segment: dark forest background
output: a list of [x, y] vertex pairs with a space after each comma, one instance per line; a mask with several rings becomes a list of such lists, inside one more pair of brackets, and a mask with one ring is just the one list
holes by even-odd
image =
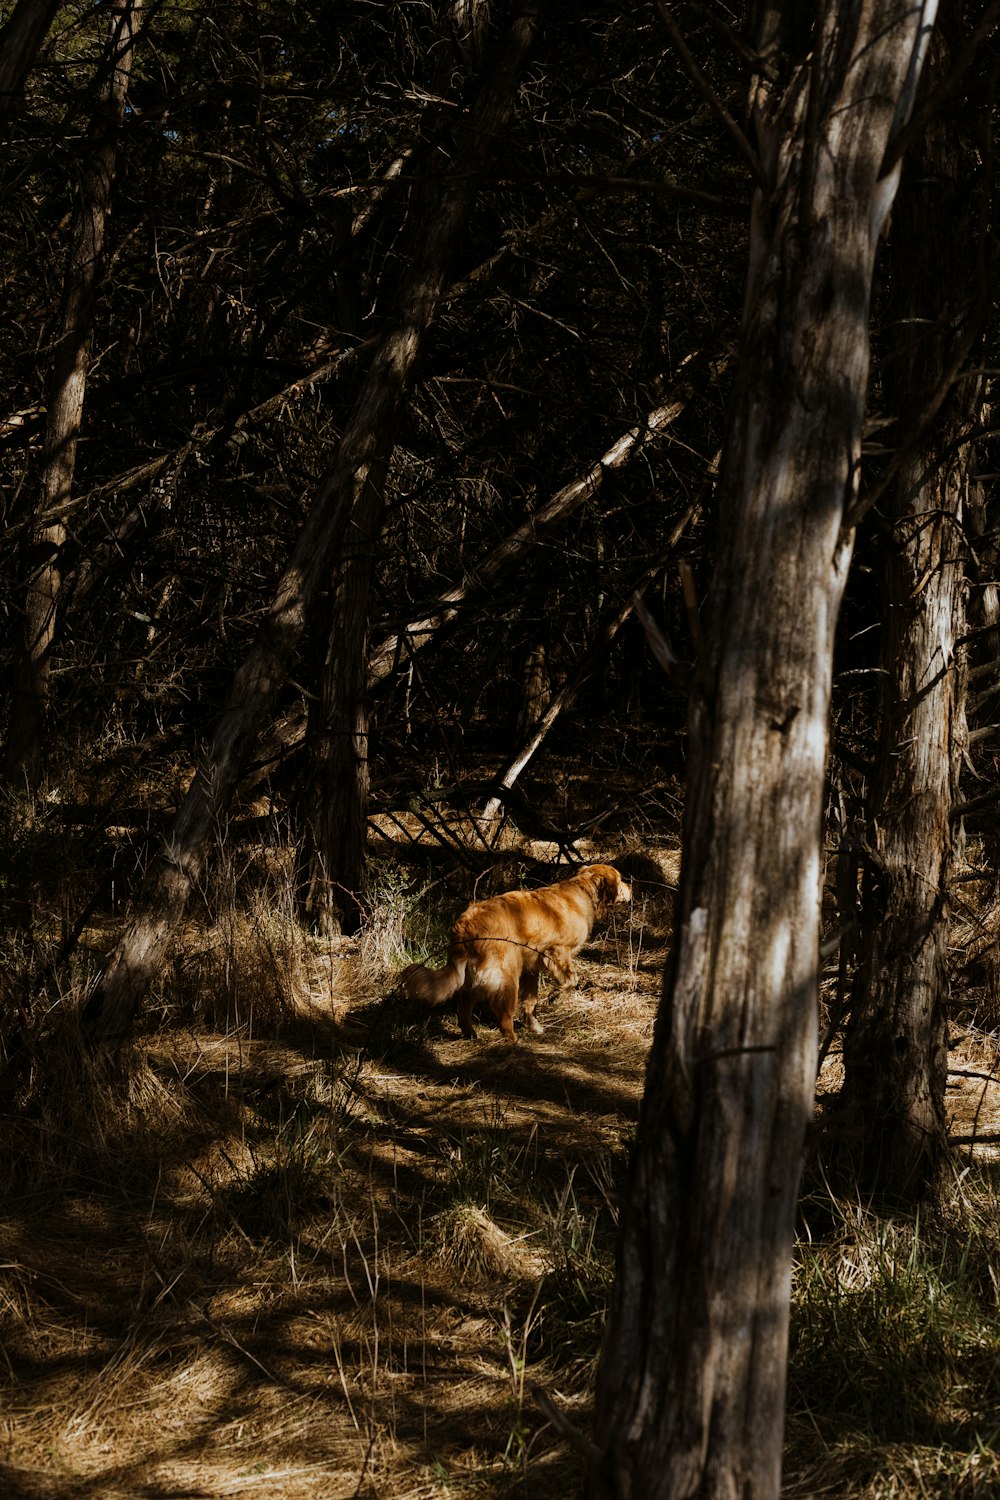
[[[473, 894], [554, 879], [581, 858], [617, 859], [666, 951], [682, 830], [690, 690], [702, 691], [707, 638], [725, 631], [710, 585], [730, 519], [719, 487], [735, 378], [753, 359], [741, 337], [754, 196], [774, 206], [750, 107], [752, 79], [783, 88], [807, 55], [812, 20], [794, 6], [540, 4], [125, 0], [80, 6], [21, 0], [0, 8], [0, 734], [4, 751], [0, 797], [0, 1077], [24, 1162], [40, 1138], [74, 1136], [83, 1077], [133, 1126], [165, 1035], [233, 1033], [301, 1049], [267, 1055], [250, 1093], [336, 1054], [337, 1082], [377, 1054], [415, 1079], [430, 1065], [390, 1006], [401, 964], [440, 951], [445, 925]], [[888, 1294], [885, 1229], [859, 1227], [872, 1204], [910, 1215], [899, 1263], [920, 1247], [919, 1211], [939, 1213], [951, 1257], [956, 1149], [970, 1141], [947, 1122], [948, 1047], [973, 1036], [963, 1075], [993, 1083], [998, 991], [1000, 597], [995, 503], [997, 7], [944, 5], [916, 112], [897, 142], [903, 175], [872, 283], [872, 351], [851, 566], [836, 636], [824, 828], [821, 1060], [838, 1058], [808, 1168], [841, 1196], [806, 1213], [808, 1237], [852, 1244], [876, 1274], [855, 1331]], [[557, 1222], [567, 1250], [556, 1301], [580, 1390], [588, 1389], [612, 1272], [615, 1213], [665, 951], [657, 954], [607, 1180], [592, 1186], [590, 1241]], [[324, 1203], [335, 1149], [303, 1168], [301, 1096], [270, 1120], [254, 1094], [259, 1153], [241, 1186], [257, 1193], [266, 1152], [289, 1202]], [[532, 1481], [524, 1378], [535, 1303], [517, 1336], [501, 1304], [517, 1407], [500, 1470], [527, 1493], [565, 1493], [566, 1474]], [[325, 984], [344, 958], [365, 1032], [297, 1032], [296, 992]], [[931, 671], [907, 611], [947, 574], [947, 665]], [[896, 776], [912, 744], [947, 785], [932, 817]], [[949, 1344], [941, 1365], [954, 1373], [983, 1322], [957, 1251], [962, 1358]], [[235, 957], [206, 959], [206, 939], [237, 908], [253, 932]], [[914, 715], [943, 675], [950, 685], [941, 745]], [[925, 1011], [900, 1000], [933, 934]], [[247, 913], [258, 891], [283, 912], [280, 942]], [[840, 1297], [839, 1274], [805, 1258], [801, 1284]], [[792, 1337], [813, 1352], [830, 1331], [798, 1311]], [[851, 1385], [851, 1354], [815, 1400], [836, 1405]], [[235, 1212], [232, 1181], [224, 1210], [242, 1235], [274, 1202]], [[975, 1371], [984, 1411], [997, 1415], [995, 1376]], [[795, 1481], [806, 1495], [816, 1459], [806, 1439]], [[761, 47], [769, 13], [782, 12], [780, 46]], [[89, 1094], [81, 1138], [105, 1139]], [[947, 1422], [939, 1411], [917, 1434], [936, 1444]], [[274, 1235], [296, 1236], [295, 1212], [279, 1210]], [[906, 496], [939, 485], [923, 511]]]

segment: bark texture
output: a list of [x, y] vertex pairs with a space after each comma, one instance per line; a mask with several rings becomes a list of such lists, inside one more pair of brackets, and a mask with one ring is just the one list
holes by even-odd
[[[83, 149], [76, 194], [58, 334], [54, 350], [43, 449], [41, 483], [35, 522], [25, 560], [23, 629], [15, 669], [11, 723], [6, 756], [6, 777], [13, 786], [34, 792], [43, 777], [43, 733], [48, 708], [51, 657], [61, 583], [61, 557], [67, 534], [62, 516], [71, 497], [88, 374], [97, 291], [115, 170], [118, 135], [122, 125], [133, 54], [133, 41], [139, 5], [127, 0], [112, 9], [108, 82], [103, 86]], [[39, 26], [45, 19], [35, 11], [32, 19]]]
[[834, 629], [853, 541], [847, 520], [855, 492], [869, 360], [869, 299], [875, 249], [897, 184], [882, 172], [887, 144], [909, 112], [933, 6], [864, 1], [822, 8], [811, 39], [813, 57], [789, 57], [779, 32], [763, 35], [761, 52], [775, 71], [758, 86], [755, 109], [769, 194], [755, 197], [742, 345], [722, 473], [720, 551], [707, 611], [708, 639], [692, 697], [690, 767], [676, 945], [654, 1036], [630, 1183], [622, 1209], [617, 1275], [597, 1387], [595, 1461], [587, 1493], [639, 1500], [771, 1500], [779, 1495], [794, 1217], [805, 1127], [811, 1115], [816, 1061], [822, 813]]
[[[845, 1082], [842, 1096], [843, 1150], [864, 1193], [913, 1203], [942, 1187], [947, 1163], [946, 1119], [949, 881], [957, 847], [952, 815], [967, 738], [965, 728], [965, 549], [963, 521], [973, 454], [960, 440], [982, 395], [978, 384], [967, 381], [948, 397], [938, 422], [903, 467], [881, 509], [893, 528], [885, 546], [881, 726], [877, 771], [870, 797], [859, 961], [845, 1043]], [[936, 399], [966, 338], [976, 283], [974, 239], [967, 222], [972, 161], [962, 150], [954, 115], [935, 118], [909, 157], [893, 219], [892, 266], [896, 294], [890, 314], [896, 337], [887, 357], [886, 392], [897, 415], [897, 443], [906, 443], [914, 416]], [[937, 36], [930, 76], [946, 77], [948, 64], [943, 36]]]

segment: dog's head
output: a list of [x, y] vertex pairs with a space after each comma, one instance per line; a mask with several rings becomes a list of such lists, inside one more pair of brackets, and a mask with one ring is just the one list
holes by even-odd
[[591, 892], [595, 905], [602, 912], [613, 904], [630, 902], [632, 898], [632, 888], [612, 865], [595, 864], [587, 867], [580, 872], [579, 878], [584, 880]]

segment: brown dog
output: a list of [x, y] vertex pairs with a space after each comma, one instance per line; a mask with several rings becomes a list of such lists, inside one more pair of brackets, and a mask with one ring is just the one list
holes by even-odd
[[631, 889], [612, 866], [598, 864], [585, 867], [570, 879], [532, 891], [517, 890], [468, 906], [451, 929], [448, 960], [444, 969], [432, 970], [423, 965], [410, 965], [399, 978], [406, 996], [437, 1007], [458, 993], [458, 1021], [464, 1037], [473, 1038], [472, 1013], [477, 1001], [485, 999], [496, 1016], [505, 1039], [516, 1042], [513, 1022], [520, 1004], [532, 1033], [539, 1034], [544, 1030], [534, 1014], [541, 971], [553, 977], [560, 989], [574, 980], [572, 958], [588, 939], [593, 927], [612, 904], [631, 901]]

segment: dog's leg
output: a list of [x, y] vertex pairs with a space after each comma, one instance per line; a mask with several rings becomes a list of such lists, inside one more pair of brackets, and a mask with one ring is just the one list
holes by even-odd
[[518, 1005], [518, 994], [519, 984], [517, 976], [505, 976], [504, 982], [491, 998], [490, 1006], [497, 1018], [501, 1032], [506, 1040], [511, 1043], [516, 1043], [517, 1039], [513, 1024]]
[[463, 1037], [470, 1039], [476, 1039], [476, 1033], [472, 1024], [472, 1017], [476, 998], [466, 992], [460, 996], [458, 1004], [458, 1022]]
[[544, 1028], [535, 1015], [535, 1009], [538, 997], [539, 981], [538, 971], [524, 972], [521, 979], [521, 1002], [526, 1023], [533, 1034], [537, 1036], [543, 1034]]
[[572, 960], [572, 950], [567, 947], [552, 947], [545, 954], [545, 966], [548, 973], [553, 979], [560, 990], [572, 986], [575, 980], [575, 972]]

